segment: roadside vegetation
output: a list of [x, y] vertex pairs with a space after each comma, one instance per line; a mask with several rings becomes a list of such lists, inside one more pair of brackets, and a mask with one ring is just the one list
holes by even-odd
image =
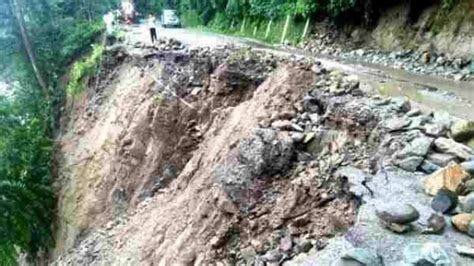
[[93, 76], [96, 72], [99, 66], [104, 50], [104, 45], [93, 45], [93, 50], [90, 55], [85, 58], [74, 63], [70, 75], [70, 80], [67, 87], [67, 94], [73, 97], [83, 91], [85, 83], [86, 83], [89, 77]]
[[1, 0], [0, 5], [0, 86], [7, 89], [0, 90], [0, 265], [17, 265], [19, 254], [25, 254], [28, 261], [33, 264], [43, 264], [53, 243], [52, 231], [55, 220], [55, 201], [53, 183], [53, 138], [58, 128], [57, 122], [60, 108], [66, 94], [59, 84], [60, 79], [75, 60], [92, 51], [92, 55], [73, 68], [73, 80], [80, 80], [80, 76], [94, 68], [98, 56], [102, 51], [99, 47], [92, 49], [91, 44], [97, 40], [103, 31], [102, 16], [105, 12], [119, 6], [119, 1], [113, 0], [98, 1], [92, 0], [79, 1], [69, 0], [33, 0], [29, 1], [13, 0]]
[[[309, 32], [309, 26], [312, 20], [324, 18], [328, 18], [334, 23], [345, 23], [350, 22], [363, 24], [370, 26], [376, 22], [381, 10], [402, 1], [396, 0], [383, 1], [379, 0], [251, 0], [166, 0], [144, 1], [136, 0], [137, 4], [141, 10], [146, 9], [158, 13], [164, 8], [173, 8], [179, 11], [183, 24], [188, 27], [198, 27], [229, 34], [252, 37], [272, 43], [278, 43], [282, 42], [297, 43], [303, 40]], [[411, 8], [415, 11], [425, 5], [429, 5], [437, 2], [446, 10], [450, 10], [458, 3], [467, 0], [430, 0], [428, 1], [410, 1]]]

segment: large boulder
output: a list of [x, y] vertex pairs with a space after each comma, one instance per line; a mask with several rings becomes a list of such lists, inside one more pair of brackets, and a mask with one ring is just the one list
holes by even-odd
[[433, 138], [423, 137], [425, 136], [416, 138], [412, 141], [400, 151], [395, 155], [395, 164], [404, 170], [413, 172], [416, 171], [423, 161], [425, 156], [427, 155], [433, 142]]
[[461, 202], [460, 207], [461, 207], [461, 211], [465, 213], [473, 213], [474, 211], [474, 192], [472, 192], [464, 198]]
[[395, 155], [399, 158], [403, 158], [411, 156], [425, 157], [429, 151], [433, 142], [433, 139], [428, 137], [423, 136], [414, 139], [399, 152]]
[[390, 132], [400, 131], [410, 125], [411, 121], [410, 120], [405, 118], [406, 117], [397, 117], [399, 118], [394, 118], [384, 121], [382, 125], [385, 128]]
[[383, 222], [388, 223], [403, 224], [401, 225], [408, 224], [417, 220], [420, 216], [419, 212], [410, 204], [403, 204], [395, 203], [383, 205], [377, 208], [376, 214]]
[[451, 132], [452, 136], [456, 141], [463, 142], [471, 140], [474, 136], [474, 121], [460, 120], [454, 123], [451, 128]]
[[432, 208], [437, 212], [445, 214], [450, 212], [455, 209], [458, 203], [458, 198], [457, 194], [449, 190], [442, 188], [437, 193], [433, 199], [431, 203]]
[[456, 229], [457, 229], [462, 232], [467, 233], [469, 230], [470, 223], [474, 220], [474, 214], [462, 213], [452, 217], [452, 223]]
[[424, 189], [426, 193], [433, 196], [437, 194], [439, 190], [443, 188], [456, 193], [461, 189], [461, 186], [465, 180], [469, 179], [470, 175], [465, 171], [463, 167], [456, 163], [452, 162], [447, 167], [443, 168], [428, 176], [423, 180]]
[[474, 156], [474, 151], [470, 148], [467, 146], [457, 142], [451, 139], [440, 137], [442, 138], [438, 138], [434, 141], [437, 150], [443, 153], [453, 155], [463, 160], [467, 160]]
[[443, 167], [447, 166], [450, 162], [455, 161], [456, 161], [456, 157], [452, 155], [440, 153], [432, 153], [427, 156], [427, 159], [431, 162], [439, 166]]
[[237, 204], [241, 209], [245, 209], [251, 205], [253, 200], [252, 195], [257, 194], [257, 185], [258, 181], [283, 172], [288, 169], [294, 152], [292, 140], [280, 137], [277, 131], [269, 129], [256, 129], [252, 132], [251, 136], [240, 141], [237, 148], [229, 154], [228, 158], [222, 163], [217, 166], [214, 172], [214, 177], [227, 193], [233, 202]]
[[239, 161], [243, 164], [249, 167], [252, 173], [257, 176], [264, 174], [270, 176], [287, 169], [290, 163], [293, 153], [293, 146], [291, 140], [280, 138], [277, 131], [266, 129], [255, 129], [251, 137], [241, 140], [238, 146], [239, 156]]

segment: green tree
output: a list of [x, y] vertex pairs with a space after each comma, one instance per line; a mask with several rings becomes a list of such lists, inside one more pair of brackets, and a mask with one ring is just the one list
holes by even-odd
[[16, 21], [17, 22], [22, 41], [22, 45], [27, 55], [35, 75], [38, 83], [43, 91], [46, 98], [49, 99], [50, 97], [48, 86], [41, 72], [38, 67], [35, 54], [31, 43], [29, 35], [24, 18], [23, 11], [25, 7], [21, 1], [22, 0], [10, 0], [10, 8], [15, 15]]
[[329, 14], [334, 17], [338, 16], [344, 12], [348, 11], [349, 10], [355, 6], [356, 2], [356, 0], [330, 0], [328, 6], [327, 4], [327, 9]]
[[0, 83], [6, 83], [14, 89], [7, 95], [0, 94], [0, 265], [16, 265], [18, 253], [25, 253], [30, 261], [40, 263], [46, 256], [53, 243], [52, 226], [54, 219], [55, 200], [52, 185], [52, 140], [55, 124], [55, 116], [61, 105], [64, 89], [58, 87], [58, 80], [70, 63], [89, 50], [91, 45], [103, 29], [101, 18], [104, 13], [113, 8], [118, 7], [119, 1], [113, 0], [96, 1], [90, 0], [0, 0]]

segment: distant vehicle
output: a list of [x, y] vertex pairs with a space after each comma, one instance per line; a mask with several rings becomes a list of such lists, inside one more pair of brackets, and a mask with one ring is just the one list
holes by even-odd
[[170, 9], [166, 9], [162, 11], [161, 22], [162, 26], [166, 28], [169, 27], [181, 27], [181, 23], [177, 15], [177, 11], [175, 10]]

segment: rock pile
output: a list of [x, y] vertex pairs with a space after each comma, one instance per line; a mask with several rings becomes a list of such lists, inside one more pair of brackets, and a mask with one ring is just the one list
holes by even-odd
[[438, 54], [434, 52], [424, 51], [415, 51], [411, 50], [394, 52], [388, 52], [372, 49], [359, 49], [354, 51], [344, 52], [338, 55], [345, 59], [360, 61], [408, 70], [415, 73], [441, 76], [459, 81], [464, 80], [472, 80], [474, 76], [474, 64], [471, 60], [462, 58], [451, 58], [442, 54]]
[[[472, 179], [470, 166], [474, 160], [474, 151], [468, 146], [473, 137], [473, 132], [472, 122], [454, 119], [442, 114], [435, 113], [430, 115], [416, 114], [411, 113], [404, 116], [389, 119], [382, 122], [383, 126], [390, 134], [394, 134], [390, 140], [389, 149], [398, 149], [391, 157], [390, 162], [407, 172], [423, 172], [428, 175], [422, 179], [425, 192], [433, 197], [431, 204], [432, 209], [439, 214], [451, 215], [462, 212], [452, 217], [452, 221], [456, 228], [465, 233], [473, 232], [469, 227], [472, 220], [472, 200], [471, 189], [469, 185]], [[400, 206], [384, 212], [380, 211], [377, 214], [387, 227], [396, 232], [408, 231], [408, 228], [399, 226], [394, 227], [389, 223], [396, 223], [387, 217], [398, 216], [400, 212], [404, 210], [408, 216], [410, 208]], [[439, 232], [445, 224], [436, 216], [431, 216], [429, 226], [431, 231]], [[464, 208], [458, 209], [458, 197], [468, 195], [465, 199], [461, 198]], [[438, 130], [430, 130], [436, 128]]]
[[[474, 159], [474, 151], [469, 146], [473, 139], [474, 128], [472, 122], [462, 120], [452, 121], [448, 136], [453, 138], [439, 137], [433, 141], [432, 151], [426, 150], [426, 156], [421, 167], [424, 172], [429, 173], [433, 170], [435, 171], [423, 179], [423, 184], [425, 192], [434, 197], [431, 203], [433, 210], [441, 214], [452, 215], [452, 224], [460, 231], [468, 234], [474, 237], [474, 216], [471, 214], [474, 209], [474, 194], [471, 185], [473, 179], [471, 166]], [[462, 202], [458, 208], [458, 201]], [[462, 144], [463, 141], [467, 145]]]
[[330, 56], [336, 56], [348, 60], [353, 61], [370, 63], [407, 70], [416, 73], [441, 76], [447, 78], [459, 81], [464, 80], [474, 80], [474, 62], [472, 59], [451, 57], [434, 51], [418, 50], [392, 51], [394, 52], [383, 51], [376, 49], [356, 49], [352, 47], [345, 47], [334, 41], [335, 36], [331, 37], [326, 35], [316, 34], [312, 39], [302, 44], [302, 48], [313, 53]]
[[147, 49], [152, 49], [156, 51], [175, 51], [184, 50], [185, 46], [179, 41], [173, 38], [160, 37], [154, 44], [138, 42], [134, 43], [133, 46], [134, 48]]
[[[418, 176], [414, 182], [422, 186], [427, 194], [434, 197], [423, 208], [423, 214], [419, 210], [421, 202], [378, 203], [373, 210], [382, 226], [397, 234], [432, 234], [441, 235], [449, 228], [446, 221], [450, 215], [455, 228], [466, 234], [472, 234], [474, 225], [472, 213], [474, 194], [470, 194], [474, 182], [471, 175], [474, 158], [474, 150], [468, 145], [472, 139], [470, 122], [459, 120], [445, 113], [437, 112], [426, 114], [412, 107], [406, 99], [397, 97], [391, 98], [367, 95], [360, 90], [357, 79], [334, 71], [329, 71], [313, 67], [319, 78], [314, 87], [303, 100], [297, 112], [290, 115], [276, 115], [263, 125], [267, 125], [277, 130], [288, 132], [296, 145], [298, 160], [305, 160], [318, 167], [318, 173], [322, 176], [331, 176], [336, 172], [336, 176], [345, 179], [348, 185], [348, 191], [363, 202], [367, 201], [377, 193], [371, 186], [383, 186], [383, 184], [374, 184], [372, 173], [384, 174], [388, 180], [395, 172]], [[416, 256], [409, 251], [405, 252], [405, 262], [422, 263], [422, 262], [443, 263], [452, 262], [452, 255], [438, 244], [432, 242], [416, 247], [419, 252]], [[355, 254], [350, 252], [341, 258], [341, 263], [357, 262], [361, 265], [369, 265], [361, 261], [372, 261], [377, 266], [379, 255], [371, 250], [355, 250]], [[306, 261], [299, 254], [285, 264], [292, 265], [292, 261]], [[432, 208], [431, 214], [425, 210]]]

